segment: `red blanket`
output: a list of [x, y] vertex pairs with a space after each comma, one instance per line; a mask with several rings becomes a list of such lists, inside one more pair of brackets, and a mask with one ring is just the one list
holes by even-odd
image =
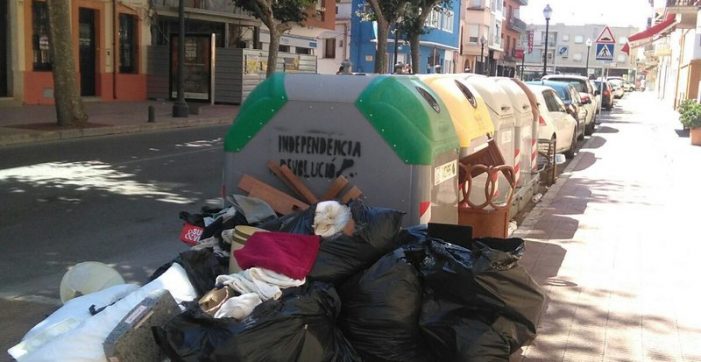
[[316, 260], [320, 244], [320, 236], [277, 232], [257, 232], [248, 238], [244, 247], [233, 252], [236, 260], [242, 269], [247, 269], [253, 267], [258, 267], [270, 270], [287, 276], [293, 279], [303, 279], [309, 274]]

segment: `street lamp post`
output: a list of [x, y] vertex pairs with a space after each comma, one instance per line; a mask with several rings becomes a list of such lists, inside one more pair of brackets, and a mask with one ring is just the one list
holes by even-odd
[[588, 79], [589, 76], [588, 71], [589, 64], [590, 50], [592, 45], [592, 41], [589, 37], [586, 42], [587, 50], [587, 54], [585, 70], [585, 75]]
[[184, 48], [185, 44], [185, 28], [184, 5], [184, 0], [179, 0], [179, 22], [178, 51], [177, 76], [178, 80], [177, 85], [178, 88], [177, 93], [177, 99], [173, 106], [172, 113], [173, 117], [188, 117], [189, 111], [188, 106], [184, 98], [184, 70], [185, 52]]
[[481, 50], [480, 67], [479, 72], [480, 74], [484, 74], [484, 48], [486, 41], [486, 40], [483, 34], [480, 38]]
[[543, 10], [543, 14], [545, 18], [546, 22], [545, 43], [544, 53], [544, 57], [543, 76], [547, 75], [547, 57], [548, 43], [549, 27], [549, 23], [552, 13], [552, 9], [548, 3], [545, 8]]

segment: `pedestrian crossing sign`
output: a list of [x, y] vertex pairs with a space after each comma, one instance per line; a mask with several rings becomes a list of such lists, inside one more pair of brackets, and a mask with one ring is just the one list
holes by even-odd
[[613, 57], [614, 51], [614, 44], [607, 44], [603, 43], [605, 44], [596, 44], [596, 60], [600, 60], [609, 61], [613, 60], [614, 56]]

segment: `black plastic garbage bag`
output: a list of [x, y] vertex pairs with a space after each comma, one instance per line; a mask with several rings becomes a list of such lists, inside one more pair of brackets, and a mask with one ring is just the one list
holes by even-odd
[[360, 201], [354, 201], [350, 206], [353, 219], [355, 223], [355, 229], [353, 235], [338, 234], [330, 238], [322, 239], [316, 262], [309, 276], [310, 279], [338, 283], [355, 274], [369, 267], [385, 254], [395, 249], [399, 244], [396, 238], [400, 230], [402, 220], [404, 213], [395, 209], [369, 207]]
[[294, 213], [275, 219], [261, 223], [258, 227], [266, 230], [292, 233], [297, 234], [314, 235], [314, 231], [313, 227], [316, 208], [316, 204], [314, 204], [305, 210]]
[[215, 319], [194, 308], [176, 317], [165, 325], [154, 330], [154, 334], [158, 343], [166, 354], [174, 361], [285, 361], [360, 361], [358, 355], [335, 325], [335, 320], [340, 309], [340, 299], [333, 286], [325, 283], [312, 283], [301, 287], [286, 289], [282, 298], [278, 301], [270, 300], [260, 305], [246, 318], [239, 322], [233, 319]]
[[537, 325], [544, 311], [546, 298], [544, 290], [537, 284], [523, 267], [517, 263], [523, 252], [523, 239], [511, 238], [513, 239], [476, 239], [473, 243], [473, 251], [454, 245], [435, 240], [431, 241], [427, 257], [422, 264], [422, 275], [426, 287], [433, 290], [438, 297], [454, 301], [474, 310], [485, 311], [507, 318], [524, 326], [529, 333], [524, 334], [520, 327], [516, 336], [511, 336], [512, 344], [517, 348], [531, 340], [535, 335]]
[[366, 361], [430, 361], [428, 350], [424, 345], [418, 323], [421, 306], [422, 289], [417, 270], [407, 259], [404, 250], [399, 248], [381, 258], [368, 269], [348, 279], [339, 290], [343, 302], [339, 325], [346, 337]]
[[[460, 304], [428, 295], [424, 300], [421, 314], [420, 325], [426, 341], [430, 346], [436, 361], [487, 362], [508, 361], [512, 350], [507, 335], [499, 331], [506, 329], [516, 324], [501, 317], [495, 317], [487, 313], [482, 313], [471, 311]], [[493, 324], [499, 328], [494, 329]]]
[[200, 297], [215, 287], [215, 280], [218, 275], [228, 274], [228, 258], [217, 257], [213, 252], [211, 248], [206, 248], [201, 250], [191, 250], [183, 252], [171, 262], [165, 264], [157, 269], [152, 275], [148, 281], [152, 281], [169, 269], [173, 262], [180, 264], [186, 272], [189, 280]]

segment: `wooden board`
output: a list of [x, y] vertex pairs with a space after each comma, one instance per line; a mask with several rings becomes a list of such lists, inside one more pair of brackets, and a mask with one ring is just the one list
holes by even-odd
[[363, 193], [357, 186], [353, 186], [349, 191], [344, 194], [341, 200], [341, 204], [345, 204], [354, 199], [356, 199], [363, 195]]
[[309, 205], [249, 175], [244, 175], [239, 182], [238, 187], [249, 193], [249, 196], [259, 198], [266, 202], [279, 214], [285, 215], [302, 210], [307, 209]]
[[322, 201], [331, 200], [335, 199], [338, 195], [349, 183], [349, 182], [344, 176], [340, 176], [335, 179], [326, 192], [321, 198]]
[[319, 200], [313, 193], [304, 183], [301, 179], [298, 178], [294, 173], [287, 165], [283, 164], [284, 165], [280, 165], [280, 171], [285, 178], [291, 183], [295, 191], [302, 195], [305, 200], [311, 204], [317, 203]]

